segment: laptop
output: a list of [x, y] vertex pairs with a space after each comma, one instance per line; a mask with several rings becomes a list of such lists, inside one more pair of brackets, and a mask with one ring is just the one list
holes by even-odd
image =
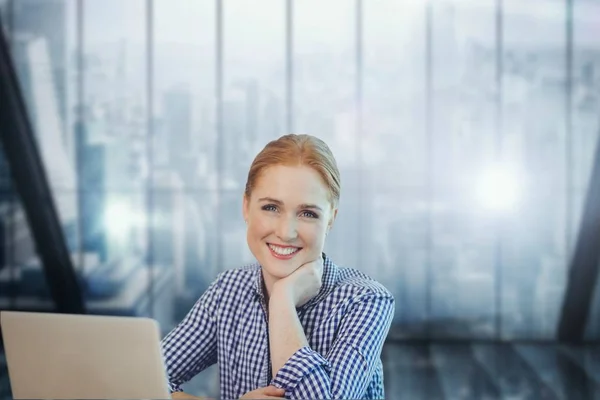
[[3, 311], [0, 314], [0, 328], [2, 332], [13, 399], [170, 399], [163, 359], [160, 347], [160, 336], [158, 323], [150, 318], [61, 314]]

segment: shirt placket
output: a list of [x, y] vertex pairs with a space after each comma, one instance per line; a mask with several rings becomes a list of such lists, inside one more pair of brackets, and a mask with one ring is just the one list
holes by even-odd
[[264, 323], [263, 325], [266, 341], [265, 348], [267, 349], [262, 353], [264, 354], [262, 362], [262, 375], [264, 380], [261, 384], [261, 387], [265, 387], [269, 385], [272, 379], [272, 367], [270, 357], [269, 333], [268, 324], [268, 311], [263, 297], [261, 295], [260, 301], [260, 305]]

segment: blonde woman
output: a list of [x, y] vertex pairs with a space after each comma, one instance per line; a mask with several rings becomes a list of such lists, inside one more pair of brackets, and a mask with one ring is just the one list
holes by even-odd
[[250, 168], [243, 198], [243, 215], [247, 225], [247, 242], [258, 263], [222, 272], [200, 298], [181, 323], [161, 341], [173, 398], [193, 397], [181, 392], [181, 385], [212, 364], [219, 363], [221, 398], [357, 399], [384, 398], [383, 372], [380, 354], [394, 314], [394, 298], [382, 285], [355, 269], [338, 267], [323, 251], [326, 238], [336, 219], [341, 187], [340, 177], [336, 162], [328, 146], [321, 140], [313, 136], [289, 134], [269, 143], [255, 158]]

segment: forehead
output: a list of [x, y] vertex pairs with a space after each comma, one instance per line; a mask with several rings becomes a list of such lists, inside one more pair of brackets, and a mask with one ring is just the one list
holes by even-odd
[[327, 187], [318, 173], [312, 168], [305, 166], [293, 166], [277, 165], [265, 169], [258, 178], [252, 194], [254, 198], [271, 197], [283, 201], [284, 203], [295, 204], [310, 203], [324, 205], [329, 204], [329, 192]]

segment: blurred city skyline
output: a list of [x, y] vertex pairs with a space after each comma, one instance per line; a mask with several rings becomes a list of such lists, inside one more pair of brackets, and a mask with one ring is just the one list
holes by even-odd
[[[184, 1], [21, 1], [0, 3], [13, 54], [57, 204], [78, 270], [86, 271], [89, 293], [119, 293], [125, 278], [151, 269], [186, 294], [183, 302], [158, 318], [167, 330], [220, 271], [254, 261], [247, 247], [241, 215], [242, 190], [251, 160], [266, 143], [290, 130], [320, 136], [331, 146], [341, 168], [343, 184], [340, 217], [325, 248], [338, 264], [363, 270], [386, 284], [399, 300], [392, 334], [400, 337], [553, 338], [595, 147], [598, 142], [600, 75], [599, 5], [590, 1], [573, 1], [573, 43], [567, 42], [564, 1], [503, 2], [501, 38], [496, 37], [496, 2], [442, 1], [428, 7], [417, 2], [292, 2], [292, 47], [287, 54], [286, 1], [267, 1], [259, 8], [246, 1], [223, 1], [221, 37], [217, 40], [217, 3]], [[135, 312], [154, 314], [159, 299], [140, 303]], [[600, 327], [590, 317], [587, 338], [598, 337]], [[152, 29], [147, 32], [147, 4], [153, 4]], [[28, 269], [40, 268], [25, 251]], [[359, 26], [356, 4], [362, 4]], [[5, 213], [21, 212], [7, 206]]]
[[[457, 0], [297, 1], [261, 0], [261, 8], [249, 0], [205, 1], [181, 0], [0, 0], [0, 11], [26, 103], [88, 310], [93, 313], [156, 317], [165, 333], [177, 324], [218, 272], [254, 261], [246, 243], [241, 204], [247, 171], [254, 156], [269, 141], [289, 132], [314, 134], [329, 143], [343, 174], [340, 214], [324, 249], [338, 265], [356, 268], [381, 281], [396, 297], [396, 313], [389, 338], [555, 340], [560, 309], [600, 131], [600, 3], [589, 0], [501, 1]], [[4, 243], [0, 257], [0, 308], [49, 309], [53, 306], [25, 216], [12, 186], [4, 156], [0, 152], [0, 225]], [[209, 368], [191, 383], [194, 393], [217, 397], [216, 368]], [[597, 283], [585, 337], [596, 341], [600, 336], [600, 296]]]

